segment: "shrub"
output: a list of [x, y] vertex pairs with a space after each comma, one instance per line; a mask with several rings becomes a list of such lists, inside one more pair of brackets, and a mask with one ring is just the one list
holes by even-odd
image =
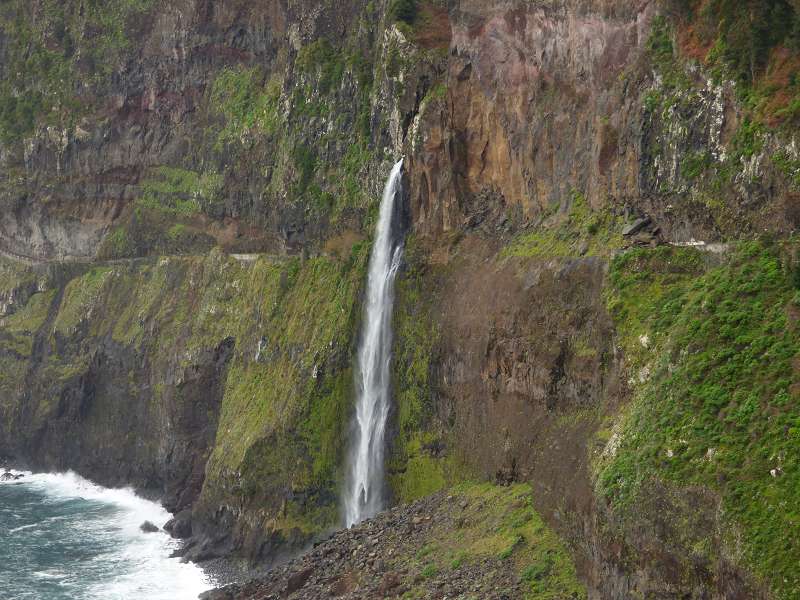
[[428, 564], [421, 572], [421, 576], [426, 579], [433, 577], [437, 574], [437, 570], [436, 566], [432, 564]]
[[415, 22], [418, 12], [418, 0], [393, 0], [390, 9], [389, 13], [393, 20], [403, 22], [411, 26]]

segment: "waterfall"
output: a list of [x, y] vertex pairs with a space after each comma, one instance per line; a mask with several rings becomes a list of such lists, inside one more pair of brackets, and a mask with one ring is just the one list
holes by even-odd
[[403, 249], [402, 241], [394, 234], [398, 228], [394, 226], [395, 200], [401, 190], [402, 159], [394, 165], [384, 190], [374, 243], [369, 263], [363, 325], [359, 345], [355, 386], [357, 397], [347, 468], [347, 479], [343, 502], [345, 511], [345, 525], [349, 527], [376, 514], [383, 508], [385, 481], [384, 455], [386, 426], [390, 405], [390, 365], [392, 341], [391, 319], [393, 310], [395, 277], [401, 261]]

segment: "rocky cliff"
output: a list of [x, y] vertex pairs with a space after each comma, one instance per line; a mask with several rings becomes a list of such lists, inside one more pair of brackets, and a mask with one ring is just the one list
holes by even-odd
[[800, 217], [800, 155], [796, 146], [799, 7], [790, 2], [560, 0], [269, 2], [183, 0], [165, 4], [128, 0], [97, 3], [11, 0], [0, 5], [0, 266], [0, 454], [38, 468], [75, 470], [107, 484], [130, 483], [162, 499], [191, 528], [190, 557], [238, 556], [263, 565], [294, 552], [338, 526], [342, 457], [352, 399], [352, 368], [365, 268], [380, 188], [394, 158], [406, 156], [404, 215], [409, 232], [396, 312], [390, 483], [397, 502], [413, 501], [471, 479], [530, 483], [534, 507], [565, 542], [590, 597], [790, 598], [797, 594], [798, 470], [798, 259], [795, 233]]

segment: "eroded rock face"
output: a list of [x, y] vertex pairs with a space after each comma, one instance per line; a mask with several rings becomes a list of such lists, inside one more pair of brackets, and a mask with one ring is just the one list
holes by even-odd
[[[685, 73], [686, 90], [670, 88], [647, 52], [653, 23], [658, 14], [658, 3], [647, 1], [628, 3], [561, 1], [537, 3], [463, 1], [451, 8], [452, 39], [445, 98], [421, 108], [410, 161], [412, 209], [419, 232], [435, 236], [458, 229], [473, 220], [475, 199], [492, 193], [517, 227], [540, 223], [543, 212], [568, 206], [574, 190], [581, 192], [595, 209], [611, 208], [654, 217], [668, 241], [715, 240], [747, 230], [788, 232], [797, 228], [796, 201], [768, 158], [778, 152], [792, 152], [793, 146], [765, 133], [763, 150], [749, 158], [732, 157], [727, 149], [743, 118], [731, 83], [716, 84], [698, 67]], [[696, 158], [717, 170], [728, 164], [737, 175], [711, 189], [691, 169]], [[722, 206], [710, 206], [712, 197]]]
[[[323, 8], [319, 3], [306, 1], [250, 3], [233, 0], [222, 3], [189, 0], [168, 4], [156, 3], [125, 21], [125, 44], [110, 66], [115, 75], [97, 83], [77, 65], [82, 107], [72, 116], [78, 124], [38, 127], [24, 139], [0, 145], [0, 201], [4, 207], [0, 227], [0, 250], [38, 261], [95, 258], [106, 235], [123, 227], [135, 243], [101, 251], [104, 257], [140, 256], [169, 250], [152, 239], [155, 229], [180, 223], [196, 235], [168, 252], [207, 251], [215, 243], [235, 251], [297, 252], [304, 248], [317, 250], [329, 235], [329, 214], [319, 214], [319, 198], [302, 197], [314, 172], [298, 175], [298, 170], [317, 164], [337, 165], [343, 162], [359, 131], [371, 122], [370, 95], [361, 91], [369, 83], [357, 79], [352, 66], [321, 87], [317, 80], [319, 63], [312, 61], [304, 72], [295, 62], [301, 49], [324, 37], [335, 54], [328, 58], [344, 65], [348, 51], [363, 60], [371, 76], [384, 42], [376, 34], [381, 15], [366, 21], [366, 1], [354, 0]], [[258, 85], [273, 81], [281, 95], [275, 117], [283, 129], [280, 136], [242, 133], [241, 139], [217, 145], [217, 137], [230, 115], [220, 114], [219, 101], [212, 98], [213, 85], [225, 72], [257, 71]], [[187, 219], [175, 214], [146, 219], [134, 207], [148, 181], [159, 181], [161, 168], [178, 169], [194, 178], [212, 174], [220, 184], [212, 202]], [[375, 116], [376, 151], [354, 167], [371, 171], [377, 180], [386, 158], [381, 151], [389, 145], [399, 149], [401, 130], [379, 130], [380, 119]], [[387, 79], [376, 99], [386, 103], [386, 112], [395, 111], [393, 83]], [[357, 227], [361, 216], [346, 214], [339, 219], [339, 228]], [[78, 21], [79, 44], [90, 44], [91, 28]], [[321, 142], [333, 129], [333, 121], [342, 138]], [[67, 15], [82, 14], [71, 1], [64, 6]], [[355, 123], [360, 111], [367, 115], [364, 126]], [[27, 9], [32, 17], [41, 8], [34, 2]], [[320, 176], [318, 197], [329, 185]], [[312, 102], [317, 113], [310, 116], [304, 112]], [[364, 176], [365, 187], [381, 188]], [[294, 160], [312, 160], [302, 168]], [[60, 41], [49, 41], [58, 52]], [[293, 188], [303, 178], [300, 193]]]
[[458, 227], [462, 222], [464, 197], [490, 189], [500, 194], [507, 208], [518, 208], [522, 222], [534, 221], [546, 207], [567, 202], [572, 188], [582, 189], [596, 206], [604, 202], [607, 195], [627, 197], [638, 193], [637, 168], [640, 153], [636, 132], [640, 125], [635, 103], [636, 82], [620, 82], [620, 76], [640, 57], [656, 7], [648, 1], [612, 10], [562, 1], [526, 6], [511, 2], [462, 2], [452, 11], [453, 33], [448, 78], [448, 106], [439, 114], [430, 114], [417, 162], [412, 166], [417, 202], [414, 209], [423, 231], [434, 233]]

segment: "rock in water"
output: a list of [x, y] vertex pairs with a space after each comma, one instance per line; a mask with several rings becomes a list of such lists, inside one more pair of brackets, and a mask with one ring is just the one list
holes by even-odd
[[160, 528], [151, 522], [149, 521], [144, 521], [140, 526], [140, 530], [146, 533], [152, 533], [160, 531]]
[[21, 473], [16, 474], [6, 468], [6, 471], [0, 475], [0, 481], [15, 481], [23, 478], [25, 476]]

